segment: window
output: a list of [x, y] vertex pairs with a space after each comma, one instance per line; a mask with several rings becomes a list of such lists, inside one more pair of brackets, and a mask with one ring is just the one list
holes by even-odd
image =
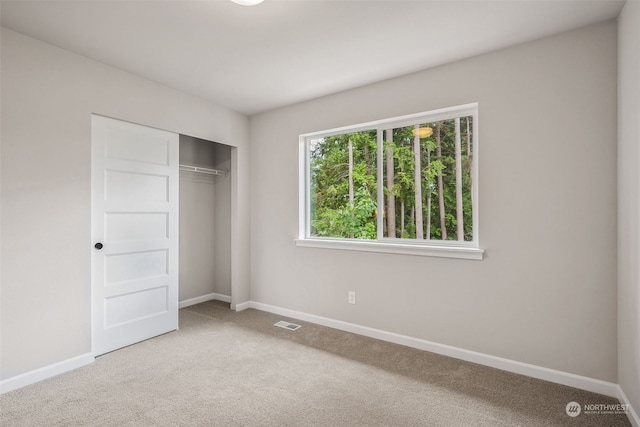
[[477, 196], [478, 104], [469, 104], [462, 106], [304, 135], [300, 137], [301, 178], [300, 183], [300, 234], [297, 245], [307, 246], [465, 258], [481, 259], [483, 252], [478, 246]]

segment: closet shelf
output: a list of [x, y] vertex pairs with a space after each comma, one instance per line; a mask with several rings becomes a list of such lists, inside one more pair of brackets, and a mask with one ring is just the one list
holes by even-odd
[[228, 172], [215, 169], [206, 168], [180, 164], [178, 170], [188, 172], [198, 173], [216, 176], [226, 177], [228, 174]]

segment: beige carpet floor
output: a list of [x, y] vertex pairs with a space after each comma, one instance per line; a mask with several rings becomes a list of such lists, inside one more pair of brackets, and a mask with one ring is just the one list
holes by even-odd
[[[564, 413], [567, 403], [574, 400], [582, 404], [618, 404], [615, 399], [409, 348], [253, 310], [235, 313], [222, 303], [208, 302], [180, 310], [180, 330], [99, 357], [93, 364], [42, 382], [0, 396], [0, 425], [5, 426], [564, 426], [630, 426], [625, 414], [604, 415], [586, 414], [573, 418]], [[285, 319], [303, 326], [295, 332], [275, 327], [274, 322]]]

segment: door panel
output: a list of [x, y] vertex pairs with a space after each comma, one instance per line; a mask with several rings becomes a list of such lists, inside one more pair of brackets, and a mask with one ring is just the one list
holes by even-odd
[[93, 244], [100, 243], [104, 245], [101, 249], [92, 248], [92, 337], [94, 354], [98, 355], [177, 329], [178, 322], [178, 134], [94, 115], [92, 119], [92, 232]]
[[145, 129], [140, 130], [125, 126], [118, 128], [112, 128], [108, 130], [107, 138], [105, 142], [105, 157], [112, 159], [116, 159], [131, 160], [143, 163], [166, 165], [170, 165], [169, 151], [169, 141], [159, 141], [155, 135], [149, 135]]
[[106, 285], [116, 284], [120, 282], [153, 278], [155, 277], [168, 276], [168, 254], [166, 250], [151, 250], [145, 252], [112, 254], [106, 255], [105, 263], [106, 265]]
[[105, 199], [107, 203], [111, 201], [119, 202], [124, 201], [136, 201], [145, 202], [149, 201], [160, 202], [168, 202], [168, 180], [166, 176], [129, 172], [110, 170], [106, 170], [106, 192]]
[[155, 239], [168, 239], [168, 216], [164, 213], [109, 213], [105, 215], [105, 239], [112, 241], [144, 240]]
[[140, 291], [128, 294], [114, 296], [105, 299], [105, 327], [110, 328], [117, 326], [123, 326], [128, 323], [136, 322], [145, 317], [161, 315], [169, 310], [168, 304], [167, 287], [159, 287], [151, 289], [144, 289]]

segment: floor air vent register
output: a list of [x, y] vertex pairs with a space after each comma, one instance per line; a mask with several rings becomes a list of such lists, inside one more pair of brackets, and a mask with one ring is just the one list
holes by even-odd
[[284, 321], [280, 321], [274, 324], [274, 326], [275, 326], [290, 330], [296, 330], [302, 326], [300, 325], [299, 325]]

